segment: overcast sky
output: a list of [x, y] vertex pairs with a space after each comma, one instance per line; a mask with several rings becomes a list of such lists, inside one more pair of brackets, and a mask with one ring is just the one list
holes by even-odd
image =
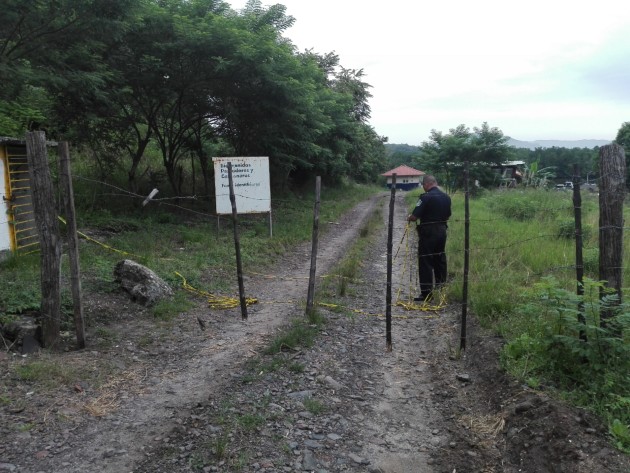
[[[310, 49], [319, 54], [334, 52], [339, 55], [341, 65], [348, 69], [363, 69], [365, 82], [371, 85], [371, 124], [379, 135], [387, 136], [390, 143], [420, 144], [428, 139], [432, 129], [444, 132], [461, 124], [472, 128], [485, 122], [502, 130], [505, 135], [521, 140], [556, 139], [614, 139], [622, 123], [630, 120], [630, 6], [623, 0], [602, 0], [588, 2], [581, 0], [454, 0], [432, 1], [391, 0], [384, 2], [368, 2], [364, 0], [281, 0], [276, 2], [263, 0], [263, 5], [283, 4], [296, 23], [284, 33], [301, 50]], [[247, 0], [228, 0], [236, 11], [244, 6]]]

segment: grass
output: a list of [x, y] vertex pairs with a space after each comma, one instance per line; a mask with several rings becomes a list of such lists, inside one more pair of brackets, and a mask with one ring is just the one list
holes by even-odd
[[351, 314], [352, 313], [343, 307], [335, 305], [339, 298], [352, 294], [352, 285], [358, 281], [358, 277], [361, 273], [361, 266], [367, 251], [374, 242], [374, 237], [378, 234], [378, 230], [382, 227], [382, 211], [378, 207], [369, 217], [359, 231], [359, 237], [343, 258], [331, 271], [329, 276], [323, 279], [317, 291], [317, 295], [321, 302], [332, 304], [331, 310], [344, 313]]
[[[181, 279], [175, 275], [176, 271], [184, 275], [190, 284], [212, 292], [233, 291], [236, 282], [233, 231], [229, 218], [223, 216], [218, 231], [216, 218], [209, 215], [200, 218], [179, 209], [172, 219], [164, 219], [164, 209], [159, 208], [150, 210], [129, 223], [127, 217], [113, 227], [118, 231], [106, 233], [105, 238], [100, 238], [109, 248], [90, 242], [83, 241], [81, 247], [82, 267], [87, 268], [88, 276], [108, 282], [112, 280], [112, 266], [122, 258], [128, 257], [148, 266], [173, 286], [181, 285]], [[268, 237], [267, 216], [247, 215], [239, 216], [240, 244], [242, 261], [245, 271], [255, 271], [269, 264], [293, 245], [311, 239], [313, 198], [309, 193], [302, 196], [285, 195], [273, 200], [273, 238]], [[361, 200], [376, 192], [378, 188], [363, 186], [352, 186], [341, 189], [326, 189], [322, 192], [320, 218], [322, 222], [336, 221], [342, 213]], [[86, 226], [104, 226], [104, 218], [98, 216], [94, 219], [86, 218]], [[109, 229], [113, 226], [108, 223], [105, 228]]]
[[61, 363], [52, 355], [44, 353], [36, 357], [24, 358], [9, 366], [9, 370], [15, 378], [41, 391], [54, 391], [61, 386], [70, 387], [81, 381], [88, 383], [94, 388], [98, 388], [104, 384], [114, 372], [114, 368], [100, 359], [88, 365], [78, 360], [71, 360]]
[[[545, 388], [559, 397], [597, 413], [609, 423], [611, 433], [621, 450], [630, 452], [630, 399], [627, 395], [630, 389], [630, 313], [630, 306], [600, 299], [598, 248], [599, 207], [597, 197], [587, 194], [582, 196], [582, 220], [586, 296], [577, 297], [573, 204], [570, 194], [538, 190], [515, 190], [506, 192], [490, 192], [470, 201], [470, 235], [469, 306], [483, 325], [504, 337], [506, 344], [501, 356], [502, 364], [512, 375], [534, 388]], [[462, 194], [455, 194], [453, 198], [453, 215], [449, 225], [447, 248], [450, 278], [449, 299], [455, 301], [462, 299], [464, 251], [464, 203]], [[599, 313], [611, 306], [615, 315], [610, 328], [601, 327]], [[630, 276], [630, 265], [624, 264], [623, 278], [626, 282]], [[407, 202], [411, 208], [417, 196], [409, 195]], [[630, 242], [625, 238], [624, 253], [629, 254]], [[585, 323], [578, 322], [578, 313], [582, 314]], [[625, 208], [625, 220], [630, 216], [630, 210]], [[580, 340], [580, 334], [586, 334], [586, 341]]]
[[[569, 194], [540, 190], [517, 190], [508, 192], [491, 192], [470, 201], [470, 241], [469, 302], [484, 324], [490, 323], [513, 311], [515, 305], [528, 299], [527, 289], [547, 275], [554, 275], [566, 289], [575, 288], [575, 241], [567, 236], [568, 228], [567, 219], [572, 219], [573, 205]], [[449, 292], [449, 300], [461, 300], [464, 253], [464, 229], [465, 221], [463, 195], [455, 194], [453, 198], [453, 215], [449, 223], [449, 234], [447, 244], [447, 252], [449, 263], [449, 276], [452, 281]], [[598, 226], [598, 207], [596, 196], [584, 195], [582, 206], [584, 237], [585, 276], [593, 278], [598, 277], [597, 248], [598, 231], [592, 230]], [[407, 197], [410, 208], [415, 202], [417, 196], [410, 192]], [[624, 278], [630, 277], [630, 268], [625, 267]], [[626, 241], [626, 254], [630, 247]]]
[[172, 298], [162, 300], [155, 304], [151, 309], [151, 311], [155, 318], [160, 320], [169, 321], [173, 320], [176, 316], [187, 311], [196, 306], [189, 296], [185, 292], [177, 291]]
[[21, 380], [34, 383], [40, 384], [47, 388], [51, 388], [60, 384], [69, 385], [81, 377], [75, 367], [67, 364], [58, 364], [53, 360], [43, 359], [41, 360], [35, 360], [16, 366], [15, 373]]
[[[157, 321], [172, 320], [176, 315], [189, 309], [200, 300], [182, 290], [182, 280], [175, 272], [180, 272], [193, 287], [215, 294], [237, 294], [237, 283], [232, 225], [229, 218], [223, 216], [218, 229], [216, 217], [207, 212], [192, 208], [190, 213], [184, 208], [157, 204], [142, 210], [132, 209], [123, 206], [119, 212], [109, 209], [81, 210], [91, 207], [78, 201], [80, 232], [80, 256], [84, 299], [95, 293], [119, 291], [112, 269], [122, 259], [129, 258], [147, 266], [177, 290], [173, 300], [161, 302], [150, 310]], [[313, 192], [300, 194], [284, 194], [273, 196], [273, 238], [269, 236], [268, 219], [266, 215], [239, 215], [240, 244], [242, 264], [246, 274], [259, 272], [294, 245], [311, 239], [314, 197]], [[0, 262], [0, 276], [5, 283], [0, 286], [0, 322], [5, 323], [26, 312], [39, 310], [41, 297], [39, 267], [39, 254], [12, 258]], [[382, 190], [375, 186], [347, 185], [336, 189], [324, 188], [321, 194], [320, 219], [324, 231], [326, 222], [336, 222], [344, 212], [360, 201]], [[64, 324], [70, 323], [71, 305], [68, 291], [69, 283], [68, 257], [62, 259], [62, 284], [64, 288]]]
[[305, 398], [303, 403], [307, 411], [315, 415], [319, 415], [326, 411], [326, 406], [320, 401], [316, 399], [310, 398]]
[[324, 321], [315, 311], [309, 318], [297, 318], [293, 320], [289, 328], [273, 339], [269, 346], [263, 351], [267, 355], [272, 355], [280, 353], [287, 350], [296, 350], [300, 347], [308, 348], [312, 346], [316, 337], [319, 332], [320, 328]]

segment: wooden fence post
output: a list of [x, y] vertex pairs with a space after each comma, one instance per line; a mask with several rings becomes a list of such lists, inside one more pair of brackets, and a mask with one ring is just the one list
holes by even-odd
[[247, 305], [244, 288], [241, 257], [240, 248], [240, 244], [238, 232], [238, 216], [237, 212], [232, 173], [232, 166], [231, 162], [227, 162], [229, 185], [229, 194], [231, 204], [233, 224], [235, 248], [236, 255], [237, 271], [240, 303], [242, 318], [244, 320], [248, 319]]
[[[599, 165], [600, 181], [599, 208], [600, 212], [599, 225], [599, 278], [617, 293], [621, 302], [621, 297], [623, 257], [623, 231], [624, 227], [623, 214], [623, 204], [627, 192], [625, 182], [626, 168], [624, 148], [616, 143], [600, 147]], [[611, 317], [611, 311], [604, 311], [601, 315], [602, 325], [605, 325], [606, 319]]]
[[460, 350], [466, 350], [467, 334], [467, 319], [468, 297], [468, 286], [470, 243], [470, 222], [469, 199], [469, 162], [466, 160], [464, 172], [465, 200], [464, 250], [463, 286], [461, 322], [460, 333]]
[[40, 131], [26, 132], [26, 144], [34, 214], [38, 231], [41, 251], [41, 300], [42, 340], [44, 348], [52, 348], [57, 344], [60, 334], [60, 311], [61, 307], [60, 284], [61, 275], [60, 270], [61, 247], [57, 214], [55, 207], [55, 198], [48, 161], [45, 132]]
[[69, 148], [68, 143], [64, 141], [59, 143], [59, 161], [60, 173], [59, 177], [61, 190], [63, 197], [64, 207], [66, 218], [70, 272], [71, 290], [73, 301], [73, 308], [76, 338], [78, 348], [85, 348], [85, 334], [80, 273], [79, 249], [75, 209], [70, 164]]
[[388, 227], [387, 252], [387, 268], [386, 303], [386, 351], [391, 352], [392, 348], [391, 320], [392, 318], [392, 276], [393, 254], [393, 228], [394, 212], [396, 188], [396, 181], [397, 175], [393, 173], [390, 197]]
[[318, 246], [319, 211], [320, 205], [321, 181], [321, 177], [317, 175], [316, 181], [314, 212], [312, 235], [312, 241], [311, 262], [309, 280], [307, 296], [306, 313], [307, 316], [311, 314], [313, 309], [314, 301], [316, 265]]

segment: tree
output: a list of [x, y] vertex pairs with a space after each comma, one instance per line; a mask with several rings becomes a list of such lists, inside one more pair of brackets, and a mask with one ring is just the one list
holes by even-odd
[[524, 161], [529, 165], [537, 163], [540, 170], [545, 170], [546, 174], [546, 178], [550, 180], [554, 178], [561, 179], [563, 182], [572, 179], [574, 172], [574, 165], [578, 166], [582, 179], [587, 180], [592, 180], [593, 176], [597, 174], [599, 148], [576, 148], [553, 147], [549, 148], [536, 148], [535, 150], [523, 149], [514, 149], [515, 157]]
[[[0, 12], [5, 27], [0, 33], [0, 79], [6, 79], [0, 94], [0, 109], [7, 111], [0, 120], [0, 130], [47, 127], [52, 137], [64, 137], [91, 150], [103, 176], [110, 176], [115, 169], [125, 169], [129, 189], [137, 193], [146, 149], [158, 148], [174, 194], [181, 195], [187, 178], [183, 163], [192, 157], [200, 162], [206, 190], [209, 186], [209, 154], [215, 150], [238, 155], [269, 155], [273, 184], [284, 185], [291, 180], [299, 182], [316, 174], [329, 177], [347, 175], [360, 180], [375, 179], [385, 160], [384, 141], [367, 122], [370, 115], [370, 85], [364, 81], [363, 72], [341, 68], [337, 54], [297, 53], [293, 44], [281, 34], [295, 22], [282, 4], [263, 8], [259, 0], [250, 0], [240, 12], [235, 12], [222, 0], [84, 0], [34, 1], [26, 7], [16, 0], [8, 0], [8, 7]], [[40, 92], [45, 100], [32, 100]]]
[[[47, 127], [49, 136], [56, 133], [52, 123], [60, 124], [69, 116], [76, 117], [89, 115], [90, 109], [84, 106], [94, 97], [102, 96], [106, 86], [107, 70], [101, 60], [101, 55], [124, 31], [127, 19], [134, 15], [137, 0], [61, 0], [53, 2], [44, 0], [25, 2], [18, 0], [6, 0], [0, 10], [0, 21], [3, 26], [0, 30], [0, 100], [15, 101], [11, 105], [23, 110], [29, 108], [34, 111], [28, 115], [37, 116], [39, 120], [29, 120], [26, 125], [31, 129]], [[44, 108], [37, 110], [29, 100], [31, 93], [24, 94], [29, 87], [44, 89], [52, 100], [51, 110]], [[64, 127], [59, 127], [60, 131], [65, 132]], [[53, 112], [59, 116], [53, 119]]]
[[614, 142], [618, 144], [624, 148], [626, 161], [626, 168], [627, 172], [626, 181], [626, 185], [630, 190], [630, 121], [628, 122], [624, 122], [619, 129]]
[[475, 127], [472, 132], [463, 124], [453, 129], [450, 129], [448, 135], [432, 129], [429, 141], [423, 142], [421, 146], [422, 154], [416, 164], [426, 171], [437, 175], [445, 187], [455, 189], [461, 186], [462, 172], [463, 163], [470, 162], [470, 178], [479, 180], [482, 185], [486, 185], [494, 179], [494, 174], [491, 170], [492, 164], [501, 164], [509, 160], [512, 155], [511, 147], [507, 143], [509, 139], [496, 127], [490, 127], [485, 121], [480, 128]]
[[203, 157], [202, 168], [207, 185], [207, 159], [199, 151], [204, 148], [201, 139], [211, 139], [213, 125], [220, 119], [215, 108], [215, 96], [222, 73], [239, 42], [239, 32], [234, 26], [234, 20], [225, 15], [228, 9], [225, 3], [211, 0], [200, 0], [193, 2], [172, 0], [149, 5], [130, 28], [121, 42], [105, 57], [115, 78], [115, 92], [111, 98], [111, 118], [107, 123], [111, 131], [125, 143], [131, 158], [129, 181], [132, 188], [137, 167], [150, 140], [156, 143], [161, 152], [163, 164], [171, 187], [176, 195], [181, 195], [185, 179], [182, 161], [191, 156]]

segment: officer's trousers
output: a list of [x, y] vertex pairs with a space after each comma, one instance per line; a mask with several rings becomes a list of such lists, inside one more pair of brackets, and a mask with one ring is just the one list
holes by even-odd
[[438, 288], [446, 282], [447, 276], [447, 260], [445, 250], [447, 234], [447, 226], [441, 222], [437, 224], [421, 225], [417, 227], [419, 236], [418, 253], [418, 262], [421, 297], [426, 298], [432, 291], [435, 283], [435, 287]]

